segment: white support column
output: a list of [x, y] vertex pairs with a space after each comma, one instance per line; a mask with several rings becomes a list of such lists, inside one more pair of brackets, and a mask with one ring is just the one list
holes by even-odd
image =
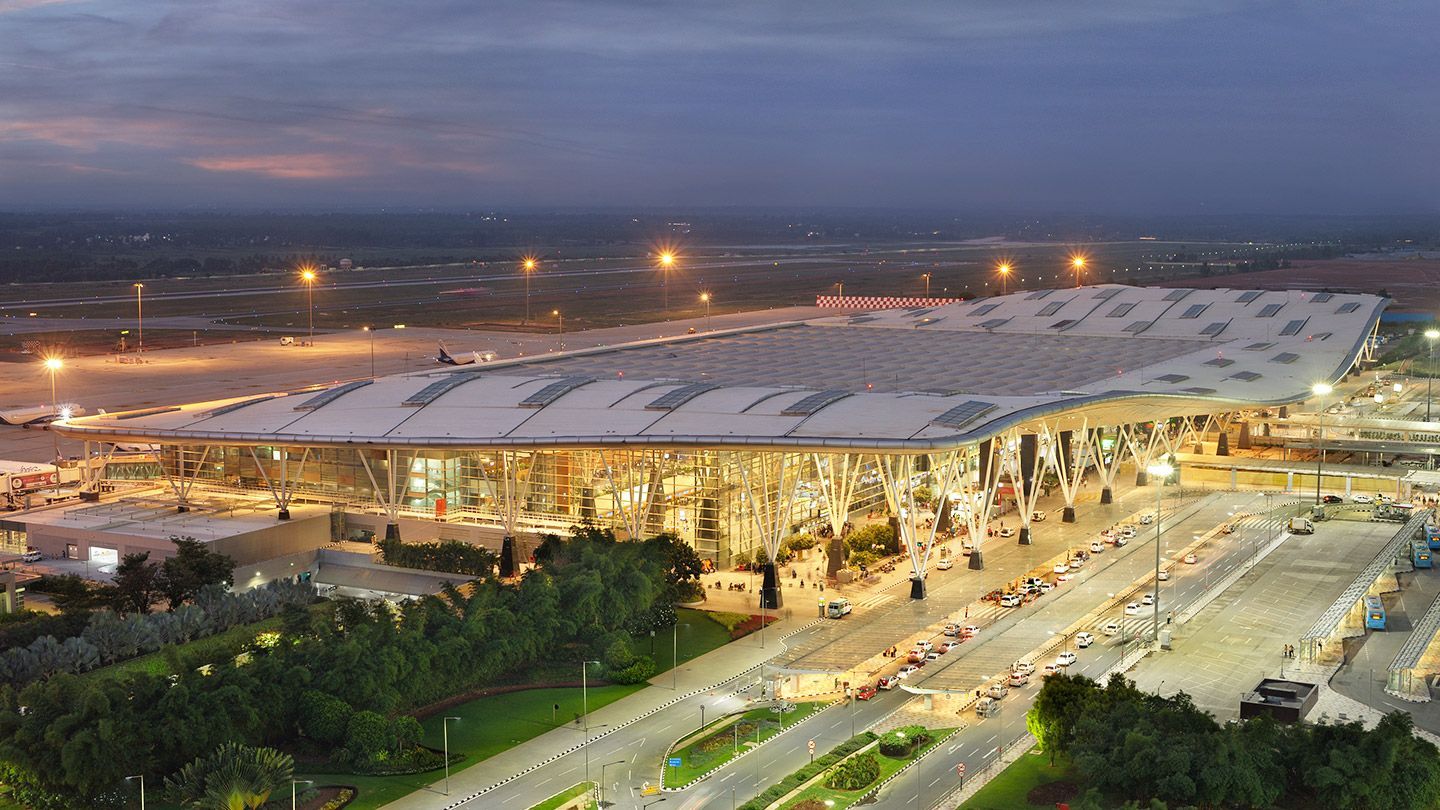
[[843, 565], [844, 559], [843, 539], [850, 509], [863, 466], [862, 457], [857, 454], [832, 454], [824, 456], [818, 454], [812, 454], [818, 485], [826, 504], [831, 535], [826, 549], [827, 565], [826, 577], [833, 577]]
[[1097, 426], [1093, 433], [1087, 435], [1085, 440], [1096, 467], [1101, 484], [1100, 504], [1109, 504], [1113, 502], [1114, 483], [1120, 464], [1121, 456], [1125, 448], [1126, 440], [1124, 434], [1128, 426], [1117, 426], [1113, 454], [1107, 462], [1103, 445], [1105, 426]]
[[387, 467], [385, 480], [383, 484], [378, 480], [365, 450], [357, 449], [357, 454], [371, 484], [375, 498], [387, 518], [385, 540], [400, 540], [398, 520], [400, 506], [399, 497], [396, 493], [394, 468], [398, 462], [396, 450], [385, 450]]
[[[917, 524], [918, 514], [914, 497], [915, 455], [878, 457], [882, 479], [889, 501], [898, 504], [898, 527], [912, 567], [912, 598], [925, 598], [925, 579], [939, 521], [938, 513], [923, 541]], [[961, 458], [956, 450], [943, 455], [944, 465], [937, 481], [940, 493], [948, 492], [953, 484]], [[931, 471], [933, 480], [936, 469], [932, 460]]]
[[[964, 469], [961, 490], [966, 502], [966, 528], [974, 547], [968, 566], [975, 571], [983, 569], [983, 547], [993, 510], [1000, 473], [995, 447], [997, 439], [979, 444], [970, 454], [985, 475], [972, 482], [968, 460]], [[982, 457], [987, 451], [990, 458]]]
[[187, 476], [187, 465], [197, 472], [203, 466], [210, 452], [211, 446], [205, 445], [199, 460], [192, 465], [188, 465], [185, 447], [178, 444], [175, 448], [176, 458], [176, 471], [173, 476], [166, 469], [162, 458], [161, 469], [177, 498], [177, 512], [183, 513], [189, 511], [189, 496], [194, 484], [194, 475]]
[[762, 568], [761, 609], [777, 609], [782, 606], [775, 561], [779, 553], [781, 544], [788, 533], [795, 500], [804, 474], [805, 455], [781, 452], [759, 454], [759, 469], [753, 473], [743, 457], [737, 459], [743, 494], [748, 502], [758, 535], [764, 547], [769, 561]]

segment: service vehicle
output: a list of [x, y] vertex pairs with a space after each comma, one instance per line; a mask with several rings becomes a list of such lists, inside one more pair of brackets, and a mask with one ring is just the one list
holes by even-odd
[[1293, 517], [1289, 520], [1288, 527], [1288, 531], [1293, 534], [1302, 535], [1314, 534], [1314, 524], [1311, 519], [1304, 517]]
[[849, 600], [843, 597], [839, 597], [831, 600], [827, 605], [827, 616], [831, 618], [840, 618], [851, 613], [853, 608]]

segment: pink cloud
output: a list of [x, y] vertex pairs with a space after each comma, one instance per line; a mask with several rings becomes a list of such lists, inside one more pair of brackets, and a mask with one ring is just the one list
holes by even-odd
[[243, 173], [283, 179], [320, 180], [354, 177], [370, 173], [367, 168], [357, 159], [320, 153], [282, 154], [195, 158], [184, 160], [188, 164], [211, 172]]

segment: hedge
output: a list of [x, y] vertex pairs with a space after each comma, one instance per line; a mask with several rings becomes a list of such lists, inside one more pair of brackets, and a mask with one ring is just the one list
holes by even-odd
[[740, 806], [739, 810], [762, 810], [824, 771], [847, 756], [859, 750], [877, 739], [873, 732], [865, 732], [837, 746], [827, 753], [813, 762], [795, 771], [756, 797]]

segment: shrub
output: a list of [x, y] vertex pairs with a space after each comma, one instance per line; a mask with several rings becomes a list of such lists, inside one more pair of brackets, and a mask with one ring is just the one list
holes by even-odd
[[388, 565], [468, 575], [484, 578], [492, 575], [499, 560], [498, 555], [488, 549], [458, 540], [447, 540], [425, 543], [406, 543], [396, 539], [383, 539], [376, 542], [382, 561]]
[[845, 545], [848, 551], [852, 553], [862, 551], [876, 551], [876, 553], [892, 555], [899, 553], [898, 541], [894, 531], [888, 524], [878, 523], [864, 526], [852, 531], [845, 539]]
[[833, 789], [851, 791], [863, 789], [875, 781], [880, 775], [880, 763], [873, 753], [866, 752], [843, 762], [833, 770], [825, 782], [826, 786]]
[[345, 751], [350, 761], [358, 765], [373, 762], [393, 748], [389, 722], [381, 714], [367, 710], [361, 710], [352, 715], [347, 726], [345, 742]]
[[717, 622], [728, 631], [732, 632], [741, 624], [751, 618], [749, 615], [736, 613], [722, 612], [706, 612], [705, 615], [713, 621]]
[[656, 674], [656, 665], [650, 657], [642, 655], [635, 658], [632, 664], [622, 669], [610, 671], [608, 679], [617, 684], [633, 684], [645, 682]]
[[864, 747], [877, 738], [872, 732], [865, 732], [837, 746], [824, 756], [792, 773], [753, 799], [740, 806], [739, 810], [763, 810], [848, 755]]
[[895, 758], [907, 757], [916, 748], [929, 742], [931, 738], [929, 730], [920, 725], [910, 725], [886, 734], [880, 740], [879, 749], [882, 754]]
[[800, 533], [789, 538], [784, 542], [784, 546], [797, 551], [810, 549], [817, 545], [819, 541], [812, 535], [808, 533]]
[[328, 744], [339, 744], [344, 740], [353, 711], [351, 707], [342, 700], [326, 693], [314, 690], [308, 690], [301, 694], [299, 706], [299, 721], [301, 732], [315, 741]]

